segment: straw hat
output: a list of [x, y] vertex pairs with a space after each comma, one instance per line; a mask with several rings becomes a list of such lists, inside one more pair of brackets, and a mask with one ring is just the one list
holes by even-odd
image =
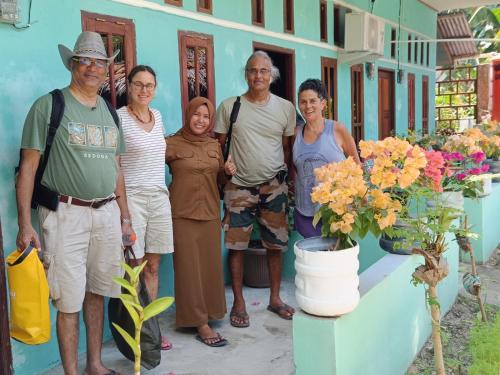
[[110, 61], [111, 63], [121, 50], [116, 50], [112, 56], [108, 57], [101, 36], [97, 32], [85, 31], [79, 35], [74, 47], [73, 51], [59, 43], [58, 47], [63, 63], [68, 70], [70, 70], [70, 60], [74, 57], [86, 57]]

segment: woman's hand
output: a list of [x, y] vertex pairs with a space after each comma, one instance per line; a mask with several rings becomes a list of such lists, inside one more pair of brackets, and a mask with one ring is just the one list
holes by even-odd
[[224, 168], [226, 175], [228, 175], [232, 176], [236, 174], [236, 165], [232, 162], [232, 158], [231, 155], [229, 155], [227, 160], [225, 163]]

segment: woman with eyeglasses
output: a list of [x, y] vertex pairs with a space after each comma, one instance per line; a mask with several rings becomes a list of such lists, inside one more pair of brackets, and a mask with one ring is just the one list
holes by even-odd
[[[149, 106], [155, 95], [156, 83], [156, 74], [150, 66], [138, 65], [133, 68], [128, 76], [128, 105], [121, 108], [117, 111], [120, 117], [126, 145], [126, 153], [121, 155], [121, 166], [124, 176], [130, 214], [133, 228], [137, 236], [136, 240], [132, 247], [137, 259], [133, 266], [148, 260], [144, 270], [144, 279], [151, 299], [156, 299], [158, 292], [158, 272], [161, 254], [173, 252], [173, 241], [171, 211], [168, 188], [165, 183], [165, 159], [166, 147], [162, 117], [159, 111]], [[168, 350], [173, 346], [166, 338], [162, 336], [161, 350]], [[128, 239], [124, 238], [124, 245]]]
[[293, 154], [295, 193], [294, 223], [297, 231], [305, 238], [316, 236], [321, 236], [321, 222], [314, 227], [312, 223], [316, 208], [311, 199], [311, 190], [316, 183], [314, 169], [333, 162], [339, 162], [350, 156], [358, 163], [360, 162], [354, 139], [349, 133], [344, 125], [338, 122], [324, 118], [323, 113], [326, 107], [328, 95], [325, 85], [318, 79], [308, 79], [299, 86], [298, 101], [300, 111], [305, 121], [304, 125], [296, 125], [293, 146]]

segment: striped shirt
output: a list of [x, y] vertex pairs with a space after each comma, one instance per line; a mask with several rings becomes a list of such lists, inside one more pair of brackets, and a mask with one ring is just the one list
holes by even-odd
[[159, 111], [155, 109], [151, 109], [154, 116], [154, 125], [151, 131], [147, 132], [141, 128], [129, 113], [126, 106], [125, 106], [116, 111], [120, 117], [126, 145], [126, 153], [121, 154], [121, 166], [124, 176], [127, 195], [133, 194], [141, 191], [148, 190], [154, 191], [159, 190], [166, 190], [165, 177], [165, 163], [166, 143], [164, 137], [164, 133], [162, 117]]

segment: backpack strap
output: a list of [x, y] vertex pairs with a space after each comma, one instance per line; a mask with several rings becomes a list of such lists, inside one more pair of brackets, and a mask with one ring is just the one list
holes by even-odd
[[45, 148], [41, 162], [37, 170], [35, 178], [35, 189], [41, 184], [41, 180], [44, 172], [47, 165], [52, 145], [58, 128], [62, 119], [64, 112], [65, 104], [64, 97], [60, 89], [55, 89], [49, 93], [52, 95], [52, 107], [49, 125], [48, 126], [46, 142]]
[[239, 96], [238, 96], [233, 104], [232, 110], [230, 116], [230, 123], [226, 139], [223, 156], [225, 161], [227, 160], [229, 153], [233, 126], [237, 119], [241, 103], [240, 101], [241, 97]]
[[112, 116], [115, 123], [118, 129], [120, 126], [120, 122], [119, 117], [114, 107], [113, 106], [106, 98], [102, 97], [104, 100], [109, 111]]

